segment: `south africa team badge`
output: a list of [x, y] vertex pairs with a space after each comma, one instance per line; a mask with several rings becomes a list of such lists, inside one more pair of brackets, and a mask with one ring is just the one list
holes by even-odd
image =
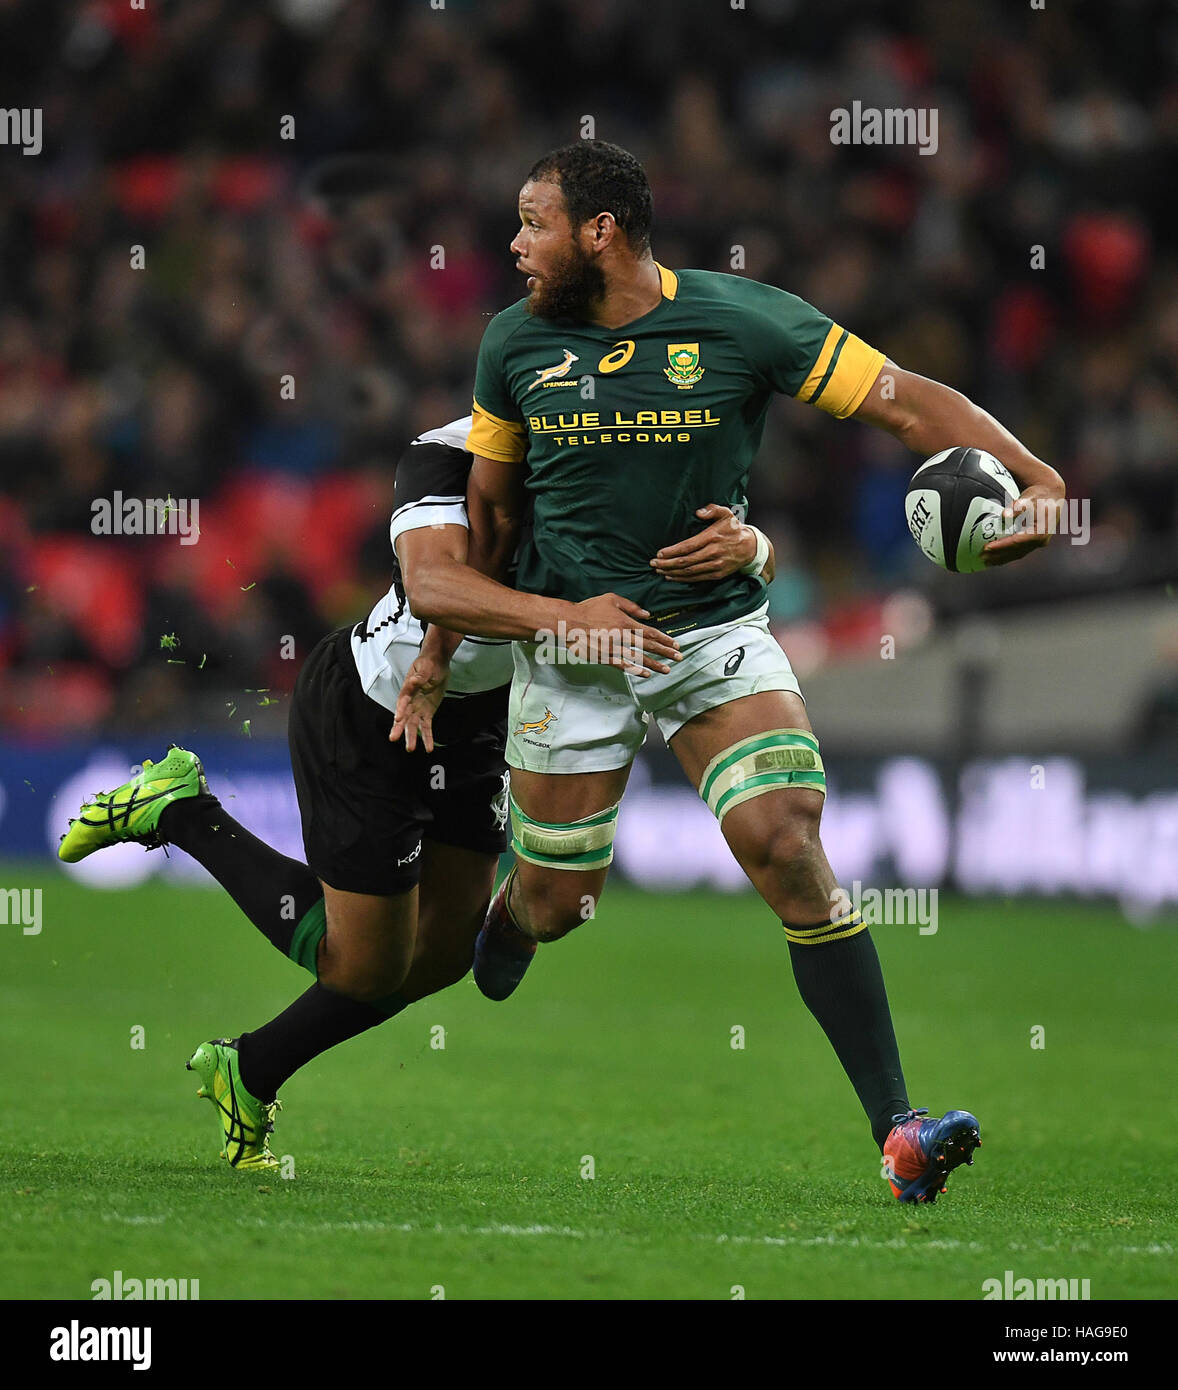
[[699, 364], [699, 343], [687, 343], [669, 344], [667, 348], [669, 367], [664, 370], [666, 377], [680, 389], [689, 389], [699, 382], [705, 371]]

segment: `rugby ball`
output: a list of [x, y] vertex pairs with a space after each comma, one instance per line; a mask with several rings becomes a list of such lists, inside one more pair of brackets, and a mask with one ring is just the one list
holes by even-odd
[[1009, 523], [1003, 523], [1002, 513], [1022, 491], [1006, 467], [990, 453], [972, 447], [955, 447], [940, 452], [923, 463], [913, 476], [905, 500], [905, 513], [910, 531], [919, 549], [934, 563], [950, 572], [973, 573], [985, 568], [981, 552], [987, 543], [1009, 532]]

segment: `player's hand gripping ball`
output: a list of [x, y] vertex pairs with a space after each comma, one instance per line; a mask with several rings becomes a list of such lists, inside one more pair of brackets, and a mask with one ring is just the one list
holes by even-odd
[[986, 567], [982, 553], [986, 544], [1008, 533], [1009, 523], [1003, 521], [1003, 513], [1020, 495], [1019, 485], [1004, 465], [992, 455], [977, 448], [957, 447], [942, 451], [929, 459], [914, 473], [905, 501], [905, 512], [911, 534], [922, 552], [937, 565], [952, 572], [973, 573]]

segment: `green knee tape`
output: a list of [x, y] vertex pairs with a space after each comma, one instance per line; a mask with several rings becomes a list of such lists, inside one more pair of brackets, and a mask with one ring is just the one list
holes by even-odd
[[512, 848], [517, 858], [540, 866], [572, 870], [591, 870], [606, 867], [611, 863], [618, 808], [616, 803], [605, 810], [572, 823], [546, 823], [534, 820], [523, 813], [512, 796], [509, 800], [512, 834]]
[[318, 947], [326, 932], [326, 915], [325, 898], [320, 898], [304, 915], [295, 928], [288, 954], [290, 958], [317, 979], [317, 957]]
[[709, 763], [699, 783], [699, 794], [720, 822], [729, 810], [746, 800], [781, 787], [809, 786], [825, 795], [826, 782], [817, 739], [808, 731], [797, 729], [778, 729], [744, 739], [724, 750]]

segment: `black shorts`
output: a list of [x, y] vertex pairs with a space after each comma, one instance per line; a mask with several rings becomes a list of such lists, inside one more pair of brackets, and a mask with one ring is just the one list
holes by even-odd
[[320, 640], [303, 665], [294, 688], [287, 732], [308, 865], [327, 884], [345, 891], [382, 895], [406, 892], [419, 880], [422, 839], [497, 856], [507, 848], [504, 750], [508, 688], [445, 700], [434, 721], [435, 751], [428, 754], [420, 743], [413, 753], [387, 739], [394, 715], [363, 692], [350, 645], [352, 629], [343, 629]]

